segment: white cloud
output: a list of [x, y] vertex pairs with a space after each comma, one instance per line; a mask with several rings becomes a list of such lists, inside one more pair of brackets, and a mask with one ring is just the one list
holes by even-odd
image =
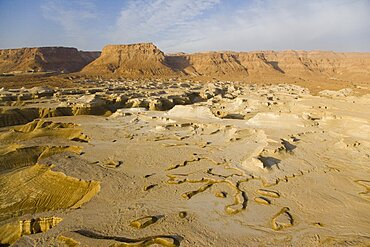
[[188, 32], [189, 28], [189, 22], [196, 18], [199, 18], [203, 13], [219, 3], [219, 0], [152, 0], [148, 1], [142, 0], [136, 1], [129, 1], [126, 7], [121, 12], [116, 24], [116, 28], [112, 36], [115, 41], [132, 43], [139, 42], [146, 42], [151, 41], [156, 42], [160, 42], [165, 39], [174, 39], [173, 42], [178, 42], [175, 37], [184, 30], [184, 31]]
[[75, 46], [84, 47], [89, 46], [89, 44], [92, 40], [91, 38], [94, 34], [93, 30], [88, 28], [90, 22], [96, 20], [98, 16], [98, 13], [95, 6], [91, 1], [85, 0], [74, 0], [70, 1], [52, 0], [47, 0], [41, 6], [43, 17], [49, 20], [53, 21], [62, 27], [65, 42], [71, 44]]
[[[370, 2], [366, 0], [314, 0], [308, 1], [286, 0], [256, 0], [233, 6], [232, 10], [222, 11], [222, 7], [210, 15], [202, 16], [202, 13], [207, 11], [220, 1], [202, 0], [197, 1], [181, 0], [154, 0], [152, 1], [131, 1], [126, 8], [122, 10], [116, 24], [116, 29], [113, 34], [114, 40], [119, 43], [150, 41], [157, 43], [159, 47], [167, 51], [184, 51], [221, 50], [301, 49], [350, 50], [370, 50]], [[225, 0], [220, 4], [227, 3]]]
[[60, 44], [74, 46], [84, 49], [101, 49], [104, 43], [121, 43], [154, 42], [161, 49], [167, 52], [176, 52], [183, 51], [188, 52], [212, 50], [233, 50], [237, 51], [299, 49], [310, 50], [315, 49], [345, 51], [370, 51], [370, 0], [312, 0], [308, 1], [292, 0], [158, 0], [128, 0], [124, 6], [119, 2], [109, 3], [95, 2], [99, 8], [90, 0], [45, 0], [42, 8], [44, 17], [58, 24], [63, 29], [58, 40]]

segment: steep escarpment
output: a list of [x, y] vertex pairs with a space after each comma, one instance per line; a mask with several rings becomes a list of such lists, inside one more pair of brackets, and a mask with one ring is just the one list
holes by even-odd
[[134, 79], [145, 78], [170, 78], [177, 77], [198, 80], [220, 80], [271, 83], [295, 83], [307, 87], [311, 85], [320, 89], [323, 85], [338, 85], [330, 89], [347, 87], [357, 84], [365, 84], [370, 82], [370, 53], [319, 51], [269, 51], [235, 52], [230, 51], [220, 52], [214, 52], [165, 54], [151, 42], [125, 45], [106, 45], [101, 52], [85, 52], [72, 48], [55, 47], [37, 48], [29, 48], [0, 50], [0, 73], [9, 73], [35, 71], [75, 72], [80, 71], [81, 75], [111, 78], [118, 78], [122, 77]]
[[226, 53], [209, 52], [209, 53], [182, 54], [166, 56], [167, 63], [173, 68], [184, 73], [185, 75], [196, 76], [206, 76], [220, 78], [227, 77], [240, 78], [248, 76], [248, 72], [246, 68], [242, 66], [236, 54]]
[[165, 63], [165, 54], [152, 43], [138, 43], [140, 44], [122, 45], [108, 45], [103, 48], [101, 56], [82, 70], [82, 73], [87, 74], [107, 76], [140, 77], [147, 77], [176, 75], [175, 71]]
[[275, 64], [286, 74], [292, 76], [309, 77], [314, 76], [325, 77], [330, 79], [347, 80], [365, 80], [369, 81], [370, 77], [370, 53], [341, 52], [321, 51], [284, 51], [280, 52], [270, 51], [264, 52], [264, 53], [267, 60]]
[[166, 57], [166, 61], [172, 68], [182, 72], [189, 76], [203, 76], [212, 77], [218, 79], [241, 80], [250, 80], [259, 81], [265, 79], [272, 81], [277, 80], [284, 80], [288, 81], [295, 80], [310, 80], [315, 79], [355, 81], [370, 81], [370, 53], [341, 53], [326, 51], [259, 51], [257, 52], [215, 52], [188, 54], [180, 54], [170, 55]]
[[155, 77], [177, 77], [202, 79], [237, 80], [255, 82], [329, 82], [362, 82], [370, 81], [370, 53], [343, 53], [327, 51], [265, 51], [243, 52], [210, 52], [187, 54], [183, 53], [171, 54], [165, 54], [151, 43], [141, 43], [128, 45], [109, 45], [104, 48], [101, 56], [82, 70], [85, 75], [94, 75], [106, 77], [148, 78]]
[[0, 50], [0, 73], [13, 73], [36, 72], [64, 72], [64, 73], [80, 71], [85, 66], [99, 56], [101, 52], [91, 52], [79, 51], [75, 48], [59, 47], [40, 47], [38, 48], [30, 48], [8, 49]]

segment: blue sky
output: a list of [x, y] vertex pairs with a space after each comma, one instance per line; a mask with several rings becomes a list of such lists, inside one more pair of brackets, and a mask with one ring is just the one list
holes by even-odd
[[261, 50], [285, 50], [289, 49], [351, 51], [370, 51], [370, 0], [240, 0], [48, 0], [0, 0], [0, 48], [32, 47], [37, 46], [70, 46], [85, 50], [101, 50], [105, 44], [121, 44], [143, 42], [152, 42], [166, 52], [191, 52], [213, 50], [231, 50], [238, 51]]

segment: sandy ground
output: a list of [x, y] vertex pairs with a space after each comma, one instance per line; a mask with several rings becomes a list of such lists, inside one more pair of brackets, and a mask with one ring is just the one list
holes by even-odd
[[123, 108], [105, 116], [82, 115], [47, 118], [16, 127], [8, 126], [3, 128], [1, 133], [0, 232], [1, 243], [17, 246], [146, 246], [151, 244], [166, 246], [370, 246], [370, 95], [352, 96], [350, 91], [324, 92], [314, 97], [305, 88], [289, 85], [268, 86], [247, 86], [234, 90], [231, 97], [226, 94], [188, 105], [177, 105], [166, 111], [149, 111], [144, 108]]

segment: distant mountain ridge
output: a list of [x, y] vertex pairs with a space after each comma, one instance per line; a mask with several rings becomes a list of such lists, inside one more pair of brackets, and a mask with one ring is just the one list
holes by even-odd
[[158, 78], [177, 77], [193, 79], [206, 79], [253, 81], [273, 82], [312, 81], [325, 81], [370, 82], [370, 53], [319, 51], [297, 51], [291, 50], [285, 51], [217, 52], [165, 54], [152, 43], [140, 43], [125, 45], [106, 45], [101, 52], [85, 52], [72, 48], [57, 47], [47, 48], [29, 48], [0, 50], [0, 72], [7, 72], [19, 70], [30, 69], [37, 71], [56, 71], [73, 72], [80, 71], [80, 75], [114, 78], [120, 77], [129, 78]]
[[85, 66], [99, 56], [101, 52], [90, 52], [80, 51], [75, 48], [63, 47], [37, 47], [33, 48], [28, 48], [8, 49], [0, 50], [0, 73], [24, 72], [28, 72], [32, 71], [37, 72], [46, 72], [50, 71], [57, 72], [62, 72], [66, 73], [80, 71]]
[[146, 78], [167, 76], [172, 77], [176, 76], [194, 78], [204, 78], [228, 80], [266, 80], [266, 82], [273, 80], [290, 81], [316, 78], [320, 79], [361, 81], [365, 80], [370, 82], [370, 53], [315, 51], [264, 51], [242, 52], [210, 52], [187, 54], [181, 53], [166, 55], [150, 42], [130, 45], [109, 45], [104, 48], [100, 57], [88, 65], [82, 70], [82, 74], [110, 77]]

